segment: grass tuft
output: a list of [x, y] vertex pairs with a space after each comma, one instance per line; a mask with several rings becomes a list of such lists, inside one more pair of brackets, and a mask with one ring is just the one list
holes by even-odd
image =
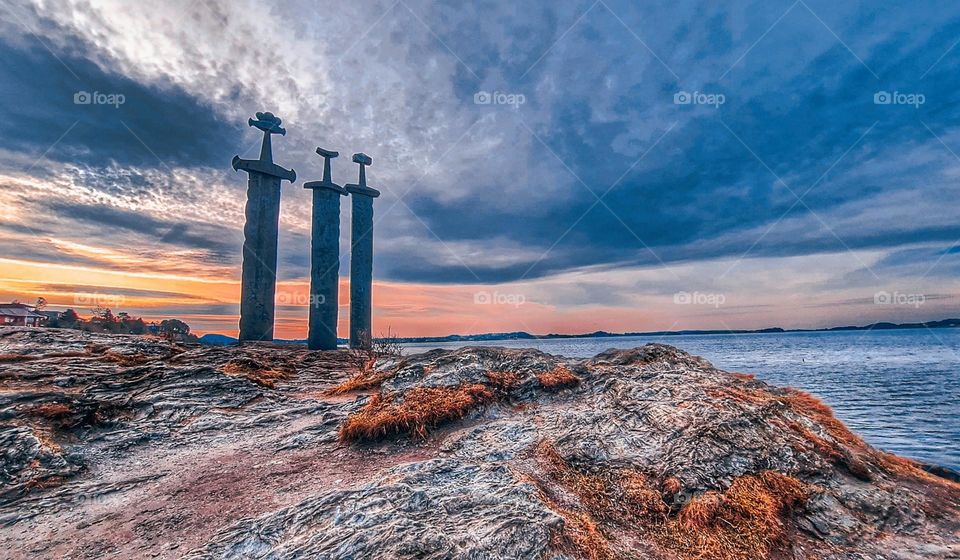
[[394, 375], [395, 372], [378, 372], [371, 370], [363, 370], [356, 375], [326, 391], [326, 394], [332, 396], [357, 391], [367, 390], [377, 388], [385, 381]]
[[706, 558], [721, 560], [732, 560], [744, 558], [767, 559], [786, 539], [785, 515], [792, 509], [802, 504], [809, 495], [805, 485], [795, 478], [773, 471], [764, 471], [757, 475], [748, 475], [736, 478], [730, 487], [723, 493], [711, 491], [696, 497], [681, 510], [676, 518], [665, 525], [659, 534], [662, 543], [673, 549], [683, 559]]
[[117, 353], [108, 351], [102, 356], [103, 361], [117, 364], [123, 367], [133, 367], [143, 365], [151, 361], [153, 358], [142, 353], [138, 352], [130, 354]]
[[377, 440], [392, 434], [408, 434], [425, 439], [428, 429], [442, 423], [462, 418], [470, 411], [494, 400], [494, 392], [482, 384], [466, 384], [455, 387], [416, 387], [407, 391], [403, 396], [375, 394], [360, 411], [350, 415], [339, 429], [340, 441]]
[[600, 530], [595, 520], [586, 514], [566, 509], [555, 504], [551, 504], [564, 521], [563, 528], [553, 536], [553, 545], [556, 549], [572, 552], [578, 557], [588, 560], [616, 560], [617, 556], [611, 551], [607, 541]]
[[544, 389], [549, 390], [558, 390], [577, 385], [581, 380], [576, 376], [567, 368], [563, 366], [558, 366], [550, 371], [537, 374], [536, 377]]
[[[808, 491], [806, 485], [793, 477], [772, 471], [738, 477], [725, 492], [710, 491], [694, 498], [674, 516], [650, 480], [644, 474], [628, 469], [594, 472], [585, 472], [567, 463], [550, 443], [541, 443], [534, 452], [548, 476], [576, 498], [580, 507], [563, 506], [557, 509], [557, 501], [547, 497], [547, 503], [559, 511], [573, 528], [563, 530], [563, 539], [580, 556], [587, 558], [605, 558], [603, 550], [609, 552], [611, 544], [605, 534], [627, 533], [630, 537], [652, 541], [670, 557], [682, 560], [738, 560], [746, 558], [761, 560], [769, 559], [786, 540], [788, 512], [806, 502]], [[574, 539], [568, 533], [583, 535], [583, 519], [596, 520], [598, 525], [592, 533], [602, 540]], [[669, 479], [660, 486], [668, 489], [679, 486], [679, 481]]]
[[500, 371], [489, 371], [485, 374], [491, 385], [500, 391], [507, 392], [519, 386], [521, 383], [520, 377], [516, 373]]
[[52, 419], [58, 419], [69, 415], [73, 412], [69, 405], [62, 403], [44, 403], [32, 407], [30, 410], [31, 415]]
[[715, 491], [709, 491], [694, 497], [686, 506], [681, 509], [678, 515], [678, 520], [680, 524], [685, 530], [694, 531], [709, 527], [713, 525], [722, 501], [722, 495]]
[[858, 436], [851, 431], [839, 420], [835, 417], [830, 407], [809, 393], [794, 389], [787, 389], [786, 404], [796, 413], [811, 419], [821, 425], [834, 440], [843, 445], [855, 448], [862, 449], [867, 447], [866, 443]]
[[583, 472], [571, 466], [560, 456], [555, 447], [543, 441], [536, 449], [535, 453], [549, 476], [575, 495], [592, 515], [603, 521], [635, 523], [664, 520], [668, 512], [668, 506], [642, 473], [626, 469], [598, 472]]
[[893, 476], [918, 480], [924, 483], [946, 488], [955, 495], [960, 495], [960, 484], [950, 481], [927, 472], [915, 461], [873, 449], [861, 438], [854, 433], [835, 417], [830, 407], [812, 395], [795, 389], [789, 389], [786, 401], [788, 405], [795, 413], [810, 419], [821, 425], [833, 441], [828, 441], [796, 423], [790, 425], [819, 452], [835, 463], [846, 468], [853, 475], [864, 480], [871, 480], [873, 476], [870, 467], [882, 470]]
[[675, 477], [670, 477], [663, 481], [662, 487], [663, 491], [671, 496], [675, 495], [681, 491], [682, 487], [681, 481]]
[[266, 388], [274, 388], [278, 380], [288, 379], [291, 376], [286, 372], [268, 367], [258, 361], [251, 358], [242, 357], [232, 359], [223, 366], [221, 371], [229, 376], [242, 377], [253, 383]]

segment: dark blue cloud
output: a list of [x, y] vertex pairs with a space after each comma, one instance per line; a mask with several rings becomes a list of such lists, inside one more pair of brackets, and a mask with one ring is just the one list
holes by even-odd
[[[957, 161], [935, 136], [948, 137], [960, 118], [960, 51], [945, 57], [926, 72], [952, 46], [960, 32], [957, 7], [926, 12], [934, 32], [916, 35], [902, 11], [924, 8], [872, 3], [840, 14], [825, 3], [808, 4], [832, 26], [828, 29], [800, 4], [723, 78], [719, 77], [756, 38], [761, 36], [789, 5], [756, 4], [747, 28], [735, 39], [719, 14], [679, 30], [671, 43], [655, 45], [678, 74], [703, 73], [670, 57], [681, 47], [715, 61], [719, 50], [725, 63], [708, 69], [713, 78], [680, 88], [725, 94], [726, 103], [715, 109], [671, 104], [677, 81], [657, 63], [649, 63], [650, 55], [599, 7], [562, 40], [597, 50], [589, 56], [555, 47], [552, 56], [567, 58], [568, 75], [555, 76], [555, 67], [544, 64], [512, 88], [533, 93], [545, 77], [571, 86], [553, 102], [546, 122], [531, 126], [547, 147], [535, 143], [529, 158], [566, 164], [577, 178], [566, 195], [535, 207], [502, 205], [496, 184], [483, 185], [466, 198], [452, 201], [412, 194], [405, 201], [441, 240], [482, 242], [504, 236], [521, 245], [550, 253], [540, 262], [490, 266], [483, 263], [429, 267], [389, 254], [381, 272], [398, 279], [460, 282], [521, 280], [580, 266], [627, 262], [651, 264], [744, 254], [752, 245], [751, 256], [783, 256], [868, 248], [889, 248], [917, 242], [952, 241], [960, 237], [960, 228], [927, 223], [920, 211], [909, 222], [880, 220], [836, 233], [838, 212], [883, 201], [883, 197], [933, 179]], [[674, 119], [679, 123], [598, 205], [591, 191], [601, 195], [634, 161], [617, 152], [617, 143], [633, 123], [626, 119], [596, 119], [597, 106], [605, 103], [622, 115], [632, 110], [649, 115], [654, 132], [640, 144], [647, 150]], [[942, 160], [934, 164], [907, 160], [886, 175], [856, 179], [856, 171], [886, 164], [891, 155], [922, 145], [932, 145]], [[875, 104], [874, 95], [880, 91], [923, 94], [925, 103], [918, 107]], [[775, 232], [779, 221], [805, 220], [816, 235], [786, 238]], [[631, 86], [620, 91], [582, 86], [626, 77]], [[475, 39], [447, 35], [453, 50]], [[624, 16], [645, 35], [651, 24]], [[770, 238], [753, 245], [766, 227], [775, 229]], [[641, 9], [610, 3], [618, 11], [635, 14]], [[515, 119], [537, 118], [520, 108]], [[517, 137], [530, 135], [522, 125], [515, 124]], [[843, 44], [834, 34], [834, 26], [842, 32]], [[497, 153], [490, 153], [491, 165], [496, 165]]]
[[[208, 107], [174, 87], [147, 86], [117, 74], [105, 72], [82, 56], [81, 44], [77, 43], [73, 49], [59, 49], [56, 57], [35, 42], [29, 47], [17, 47], [0, 40], [0, 103], [7, 109], [5, 118], [0, 119], [0, 135], [3, 149], [21, 152], [55, 161], [87, 163], [101, 165], [111, 161], [122, 165], [163, 168], [202, 166], [227, 167], [242, 135], [238, 123], [225, 123]], [[122, 105], [75, 103], [75, 96], [82, 92], [124, 96]], [[41, 173], [45, 165], [37, 161], [31, 172]]]

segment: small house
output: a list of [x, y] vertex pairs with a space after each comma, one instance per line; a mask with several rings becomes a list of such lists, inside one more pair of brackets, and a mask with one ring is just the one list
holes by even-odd
[[0, 304], [0, 326], [41, 326], [46, 320], [45, 316], [35, 312], [32, 308], [26, 305], [18, 303], [11, 303], [7, 304]]

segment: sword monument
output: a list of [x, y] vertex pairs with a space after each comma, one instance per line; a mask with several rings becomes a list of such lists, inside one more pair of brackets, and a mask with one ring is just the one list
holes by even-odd
[[331, 160], [339, 155], [339, 152], [324, 150], [318, 147], [315, 152], [325, 159], [322, 181], [312, 181], [304, 184], [304, 188], [313, 189], [312, 198], [311, 274], [309, 318], [308, 347], [312, 350], [336, 350], [337, 344], [339, 269], [340, 206], [340, 197], [348, 194], [346, 190], [332, 181]]
[[247, 201], [245, 211], [245, 217], [241, 289], [240, 328], [239, 341], [273, 341], [274, 326], [280, 196], [281, 180], [296, 181], [295, 170], [288, 170], [273, 163], [271, 134], [285, 135], [285, 129], [280, 127], [281, 119], [269, 112], [257, 112], [256, 119], [249, 119], [248, 124], [264, 132], [259, 160], [245, 160], [235, 155], [231, 164], [235, 170], [248, 172]]
[[350, 322], [349, 327], [351, 348], [370, 349], [372, 345], [372, 276], [373, 254], [373, 199], [380, 195], [379, 191], [366, 185], [365, 166], [372, 164], [372, 158], [362, 153], [353, 154], [353, 161], [360, 165], [358, 184], [347, 184], [346, 189], [352, 196], [350, 280]]

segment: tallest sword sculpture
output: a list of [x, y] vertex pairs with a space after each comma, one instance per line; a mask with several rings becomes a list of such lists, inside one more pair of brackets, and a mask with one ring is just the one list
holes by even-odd
[[248, 124], [264, 132], [259, 160], [245, 160], [236, 155], [232, 161], [233, 169], [248, 172], [247, 201], [245, 211], [246, 220], [244, 230], [239, 337], [241, 341], [273, 340], [274, 324], [281, 180], [296, 181], [295, 170], [288, 170], [273, 163], [271, 134], [285, 135], [285, 129], [281, 128], [281, 119], [268, 112], [258, 112], [255, 119], [249, 119]]

